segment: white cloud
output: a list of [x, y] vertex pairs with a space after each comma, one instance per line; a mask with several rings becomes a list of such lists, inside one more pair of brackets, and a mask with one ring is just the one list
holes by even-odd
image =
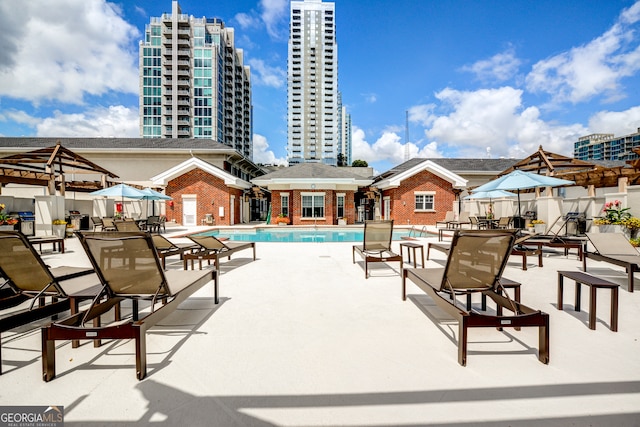
[[254, 132], [253, 139], [253, 161], [256, 163], [268, 165], [287, 165], [287, 160], [284, 158], [277, 158], [272, 150], [269, 150], [269, 145], [267, 139], [263, 135], [255, 134]]
[[279, 27], [279, 24], [284, 21], [288, 16], [289, 0], [261, 0], [260, 3], [262, 10], [261, 16], [269, 35], [276, 39], [286, 38], [288, 34], [288, 27], [285, 29]]
[[499, 82], [503, 82], [513, 77], [517, 72], [521, 62], [515, 55], [513, 48], [509, 48], [504, 52], [495, 55], [489, 59], [478, 61], [472, 65], [463, 67], [462, 70], [474, 73], [479, 80], [487, 82], [497, 81]]
[[589, 127], [590, 133], [608, 133], [620, 136], [636, 133], [640, 127], [640, 106], [636, 106], [624, 111], [617, 112], [609, 111], [602, 111], [597, 113], [590, 117], [589, 122]]
[[[407, 144], [401, 144], [401, 137], [394, 132], [385, 131], [373, 144], [369, 144], [366, 140], [366, 136], [364, 131], [356, 126], [352, 127], [352, 137], [353, 159], [365, 160], [368, 164], [384, 161], [394, 164], [399, 164], [404, 162], [406, 157]], [[438, 150], [438, 145], [435, 141], [421, 148], [417, 145], [413, 143], [408, 144], [408, 153], [410, 158], [417, 157], [442, 157], [442, 155]]]
[[43, 119], [36, 127], [38, 137], [139, 137], [139, 115], [137, 109], [132, 109], [122, 106], [111, 106], [107, 108], [103, 107], [93, 108], [82, 113], [66, 114], [56, 111], [53, 117]]
[[498, 89], [483, 89], [476, 91], [463, 92], [447, 88], [435, 95], [450, 112], [446, 115], [440, 115], [434, 119], [432, 127], [425, 129], [425, 134], [430, 140], [437, 141], [441, 150], [446, 146], [457, 150], [458, 157], [483, 157], [486, 153], [486, 148], [490, 146], [493, 156], [520, 157], [529, 155], [541, 145], [547, 150], [561, 154], [571, 154], [573, 150], [573, 143], [588, 132], [582, 125], [554, 125], [541, 120], [539, 110], [535, 107], [523, 108], [521, 97], [523, 91], [509, 87], [503, 87]]
[[31, 127], [35, 127], [41, 120], [26, 113], [26, 112], [13, 109], [10, 109], [0, 113], [0, 121], [12, 121], [16, 123], [23, 124]]
[[374, 93], [366, 93], [361, 95], [365, 98], [365, 102], [373, 104], [374, 103], [377, 101], [377, 95]]
[[8, 31], [5, 26], [0, 33], [0, 79], [0, 96], [8, 96], [37, 103], [47, 100], [57, 100], [69, 103], [81, 104], [85, 95], [102, 95], [109, 91], [138, 94], [138, 75], [137, 52], [131, 51], [132, 42], [140, 37], [138, 30], [123, 19], [120, 10], [114, 5], [103, 0], [62, 0], [54, 2], [46, 0], [31, 0], [23, 2], [0, 2], [0, 16], [9, 16], [16, 25], [9, 27], [17, 31]]
[[584, 45], [536, 63], [526, 79], [527, 88], [532, 91], [551, 94], [554, 102], [567, 102], [576, 103], [585, 101], [602, 94], [608, 102], [626, 96], [621, 87], [621, 79], [632, 75], [640, 69], [640, 50], [637, 32], [631, 25], [638, 22], [640, 14], [640, 1], [622, 12], [618, 21], [609, 30], [599, 37]]
[[434, 104], [424, 104], [420, 105], [413, 106], [408, 109], [409, 115], [409, 121], [413, 123], [419, 123], [425, 126], [430, 126], [436, 118], [433, 112], [437, 106]]
[[252, 84], [272, 87], [277, 88], [283, 87], [286, 81], [287, 77], [286, 71], [278, 67], [273, 67], [266, 64], [264, 60], [258, 59], [249, 59], [248, 64], [251, 68]]
[[245, 13], [239, 13], [234, 16], [235, 19], [243, 30], [247, 29], [256, 28], [261, 25], [260, 21], [255, 16]]

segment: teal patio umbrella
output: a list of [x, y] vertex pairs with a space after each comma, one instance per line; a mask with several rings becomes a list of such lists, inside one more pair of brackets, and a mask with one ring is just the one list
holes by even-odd
[[152, 215], [155, 215], [155, 201], [158, 200], [172, 200], [172, 198], [171, 197], [164, 194], [151, 189], [151, 188], [148, 187], [140, 191], [146, 194], [143, 198], [144, 200], [151, 201], [152, 203]]
[[495, 190], [516, 190], [518, 199], [518, 217], [521, 218], [520, 194], [520, 190], [530, 189], [544, 187], [557, 187], [569, 185], [575, 185], [575, 181], [566, 180], [519, 170], [515, 170], [511, 172], [476, 188], [471, 192], [476, 193]]

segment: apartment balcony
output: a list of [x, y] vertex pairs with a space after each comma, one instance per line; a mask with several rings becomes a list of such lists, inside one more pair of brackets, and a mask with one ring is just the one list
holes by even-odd
[[177, 63], [178, 67], [181, 68], [190, 68], [190, 61], [184, 60], [178, 60]]
[[189, 29], [180, 29], [179, 27], [178, 32], [178, 37], [181, 38], [185, 38], [187, 39], [191, 37], [191, 33]]
[[176, 103], [180, 106], [190, 106], [190, 101], [186, 100], [180, 100]]

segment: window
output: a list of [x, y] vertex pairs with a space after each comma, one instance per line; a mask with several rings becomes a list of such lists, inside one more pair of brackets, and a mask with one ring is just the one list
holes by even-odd
[[337, 194], [336, 205], [337, 208], [336, 213], [336, 217], [339, 218], [343, 218], [345, 215], [344, 209], [345, 199], [345, 194]]
[[289, 217], [289, 194], [281, 194], [281, 212], [284, 216]]
[[325, 193], [302, 193], [302, 218], [324, 218], [324, 205]]
[[434, 211], [434, 202], [435, 192], [414, 192], [415, 198], [415, 211]]

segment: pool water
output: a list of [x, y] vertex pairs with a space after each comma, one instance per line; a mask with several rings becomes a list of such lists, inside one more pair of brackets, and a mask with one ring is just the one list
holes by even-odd
[[[235, 229], [225, 230], [218, 230], [202, 233], [200, 235], [213, 235], [217, 237], [227, 237], [233, 241], [268, 242], [363, 242], [364, 236], [363, 228], [344, 229], [330, 228], [305, 228], [279, 227], [277, 228]], [[410, 230], [394, 230], [392, 240], [398, 240], [409, 235]]]

